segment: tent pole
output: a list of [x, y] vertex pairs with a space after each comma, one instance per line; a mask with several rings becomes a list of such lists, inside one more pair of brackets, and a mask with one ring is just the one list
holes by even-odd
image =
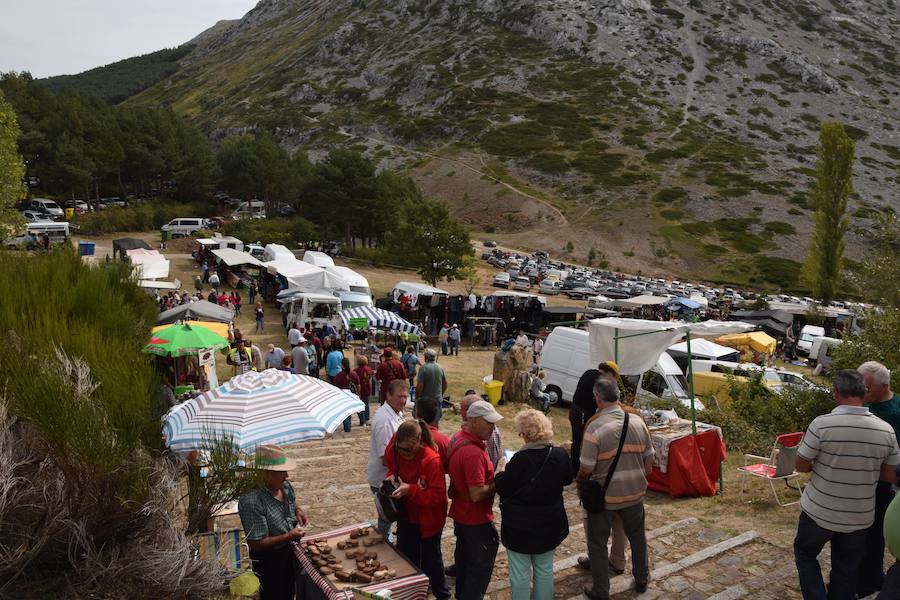
[[619, 331], [617, 327], [614, 331], [614, 360], [618, 365], [619, 359], [618, 347], [619, 345]]
[[692, 435], [696, 436], [697, 431], [696, 422], [696, 413], [693, 376], [691, 343], [691, 337], [690, 330], [688, 330], [686, 336], [686, 342], [688, 358], [688, 380], [691, 409]]

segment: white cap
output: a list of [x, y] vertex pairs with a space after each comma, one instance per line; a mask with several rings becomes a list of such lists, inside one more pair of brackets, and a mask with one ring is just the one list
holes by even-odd
[[479, 400], [472, 403], [467, 410], [467, 418], [479, 417], [483, 418], [488, 422], [494, 424], [503, 419], [503, 418], [490, 403], [483, 400]]

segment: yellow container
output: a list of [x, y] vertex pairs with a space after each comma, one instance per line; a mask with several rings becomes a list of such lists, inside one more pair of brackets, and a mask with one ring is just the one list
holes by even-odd
[[502, 381], [491, 380], [484, 383], [484, 390], [487, 395], [489, 400], [492, 405], [497, 406], [501, 399], [503, 383]]

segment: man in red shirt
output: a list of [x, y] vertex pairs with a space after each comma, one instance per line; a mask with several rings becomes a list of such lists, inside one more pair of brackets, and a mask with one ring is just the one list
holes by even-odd
[[433, 398], [423, 398], [416, 403], [417, 417], [423, 420], [428, 426], [434, 443], [443, 465], [447, 465], [447, 455], [450, 438], [439, 430], [437, 422], [437, 405]]
[[483, 598], [490, 581], [499, 544], [499, 537], [493, 522], [494, 518], [492, 508], [495, 494], [494, 477], [494, 467], [487, 453], [485, 441], [490, 438], [497, 422], [503, 418], [490, 403], [478, 399], [469, 406], [466, 421], [452, 439], [448, 451], [448, 468], [450, 480], [452, 502], [449, 515], [454, 521], [454, 532], [456, 536], [455, 562], [456, 580], [455, 597], [466, 600], [479, 600]]
[[379, 403], [383, 405], [387, 397], [387, 389], [393, 379], [407, 379], [407, 374], [406, 369], [400, 361], [394, 357], [393, 350], [391, 347], [385, 347], [381, 362], [375, 373], [375, 377], [379, 384]]

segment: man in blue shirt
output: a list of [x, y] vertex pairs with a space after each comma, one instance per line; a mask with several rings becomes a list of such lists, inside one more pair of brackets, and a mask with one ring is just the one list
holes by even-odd
[[329, 382], [333, 382], [335, 376], [337, 376], [341, 371], [341, 363], [344, 357], [341, 347], [341, 341], [337, 338], [333, 338], [331, 341], [331, 348], [326, 358], [326, 363], [325, 365], [327, 377]]

